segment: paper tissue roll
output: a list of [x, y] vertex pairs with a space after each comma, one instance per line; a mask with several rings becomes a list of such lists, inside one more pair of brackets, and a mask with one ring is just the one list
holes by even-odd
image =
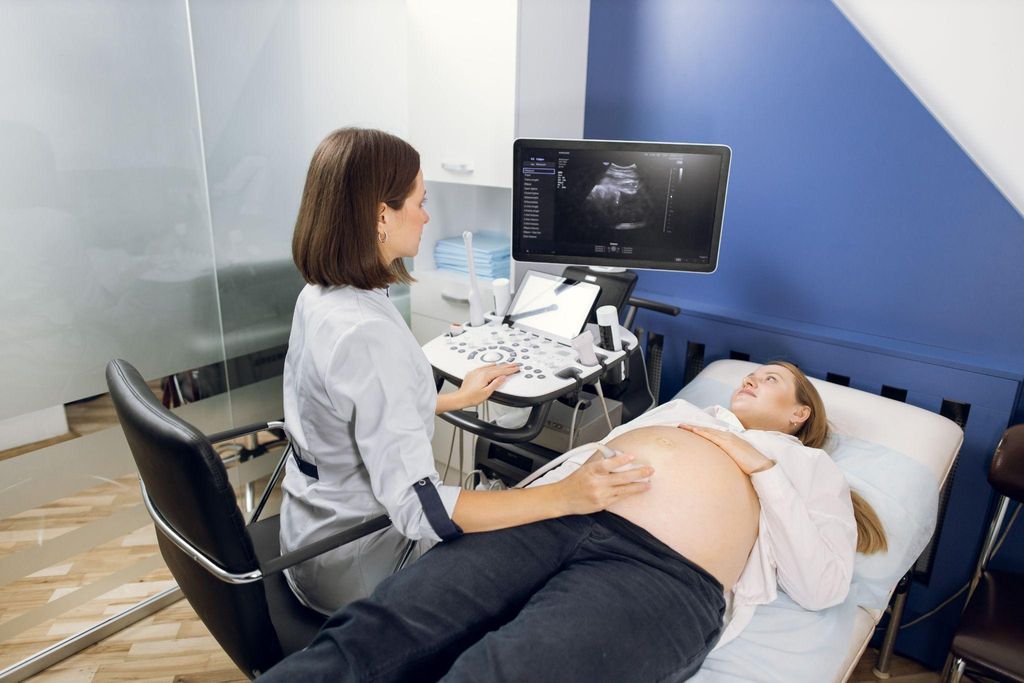
[[510, 304], [511, 297], [510, 292], [510, 284], [508, 278], [497, 278], [492, 281], [492, 285], [495, 305], [494, 308], [495, 316], [503, 317], [506, 313]]

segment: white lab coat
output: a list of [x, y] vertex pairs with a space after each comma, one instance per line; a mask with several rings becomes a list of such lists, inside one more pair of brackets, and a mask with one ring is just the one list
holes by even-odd
[[[848, 593], [852, 577], [857, 537], [849, 486], [842, 472], [825, 451], [806, 447], [790, 434], [745, 429], [732, 412], [718, 405], [704, 410], [677, 398], [612, 431], [601, 443], [606, 443], [619, 435], [640, 427], [686, 424], [720, 429], [736, 433], [777, 465], [750, 477], [760, 502], [759, 533], [738, 582], [732, 587], [726, 587], [727, 610], [723, 632], [716, 649], [733, 639], [750, 621], [757, 605], [775, 601], [779, 586], [797, 603], [806, 609], [817, 610], [841, 603]], [[549, 484], [568, 476], [593, 454], [593, 445], [583, 445], [564, 455], [564, 462], [530, 485]]]
[[[290, 457], [282, 485], [281, 542], [284, 553], [382, 514], [389, 514], [394, 526], [312, 559], [285, 571], [292, 590], [309, 606], [327, 614], [345, 603], [368, 595], [380, 580], [392, 573], [409, 540], [437, 541], [454, 527], [450, 519], [461, 489], [440, 484], [431, 447], [437, 394], [430, 365], [405, 322], [382, 290], [306, 285], [296, 303], [283, 379], [286, 428], [302, 459], [318, 468], [319, 479], [308, 478]], [[428, 514], [414, 486], [417, 482], [432, 489], [434, 505]]]

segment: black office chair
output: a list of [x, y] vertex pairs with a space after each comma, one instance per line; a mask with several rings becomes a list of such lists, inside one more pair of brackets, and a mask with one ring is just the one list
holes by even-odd
[[123, 360], [113, 360], [107, 366], [106, 379], [118, 416], [140, 474], [143, 500], [157, 528], [160, 552], [184, 595], [221, 646], [245, 675], [256, 677], [285, 656], [309, 644], [326, 618], [298, 602], [286, 582], [281, 570], [390, 525], [387, 516], [377, 517], [287, 554], [280, 556], [278, 515], [256, 522], [271, 490], [280, 477], [291, 448], [287, 446], [247, 527], [243, 519], [222, 461], [211, 444], [269, 429], [283, 429], [283, 422], [264, 423], [206, 436], [158, 402], [137, 370]]
[[975, 674], [1001, 681], [1024, 683], [1024, 574], [989, 569], [987, 565], [992, 556], [1010, 501], [1024, 502], [1024, 424], [1012, 427], [1005, 432], [991, 463], [988, 479], [993, 488], [1000, 494], [996, 512], [991, 523], [968, 594], [968, 601], [951, 645], [946, 680], [959, 683], [964, 673]]

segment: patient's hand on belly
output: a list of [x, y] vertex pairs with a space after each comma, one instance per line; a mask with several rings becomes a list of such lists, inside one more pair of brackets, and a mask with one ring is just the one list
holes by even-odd
[[657, 471], [646, 494], [621, 499], [606, 509], [633, 522], [716, 577], [728, 591], [737, 582], [757, 535], [760, 508], [756, 493], [749, 479], [725, 452], [704, 438], [673, 427], [647, 427], [627, 432], [608, 443], [612, 448], [636, 455], [635, 463], [650, 465]]

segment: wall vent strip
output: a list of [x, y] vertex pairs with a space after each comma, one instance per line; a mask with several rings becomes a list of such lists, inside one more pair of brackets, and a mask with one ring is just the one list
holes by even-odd
[[965, 431], [968, 418], [970, 412], [971, 404], [958, 402], [947, 399], [943, 399], [940, 410], [940, 415], [952, 420]]
[[906, 402], [908, 394], [908, 390], [883, 384], [880, 391], [880, 396], [901, 402]]
[[648, 380], [649, 386], [656, 403], [660, 403], [660, 387], [662, 375], [664, 336], [661, 334], [649, 331], [647, 339], [647, 348]]
[[848, 376], [838, 374], [829, 372], [826, 376], [826, 381], [839, 385], [848, 387], [850, 384], [850, 377]]
[[688, 340], [686, 350], [684, 377], [684, 386], [692, 381], [705, 367], [705, 344], [689, 341]]

